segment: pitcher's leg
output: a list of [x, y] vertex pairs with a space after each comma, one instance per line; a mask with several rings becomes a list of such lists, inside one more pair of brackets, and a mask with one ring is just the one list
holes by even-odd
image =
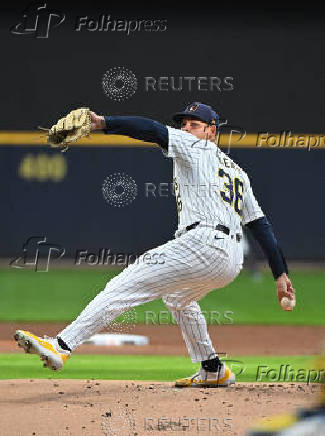
[[[58, 335], [71, 350], [75, 348], [92, 335], [107, 327], [117, 316], [135, 306], [140, 305], [197, 282], [198, 278], [204, 276], [204, 265], [198, 260], [196, 252], [186, 240], [179, 238], [179, 240], [173, 240], [161, 246], [146, 253], [146, 257], [141, 256], [139, 262], [131, 265], [118, 275], [108, 282], [104, 290], [97, 295], [94, 300], [90, 302], [77, 319], [68, 326]], [[159, 263], [162, 258], [164, 254], [164, 263]], [[149, 263], [152, 258], [154, 263]]]
[[77, 318], [58, 335], [68, 346], [72, 351], [85, 340], [104, 329], [108, 327], [111, 322], [122, 313], [136, 306], [157, 298], [155, 291], [151, 293], [146, 285], [145, 279], [140, 283], [137, 276], [130, 271], [125, 275], [126, 269], [118, 276], [113, 278], [106, 286], [86, 307]]
[[200, 362], [213, 358], [216, 354], [209, 335], [208, 333], [206, 321], [198, 303], [194, 301], [183, 307], [177, 309], [168, 295], [162, 299], [181, 328], [182, 335], [193, 363]]
[[[201, 363], [199, 371], [190, 376], [176, 380], [175, 387], [197, 387], [201, 386], [206, 387], [211, 386], [215, 387], [224, 386], [229, 386], [235, 382], [235, 376], [227, 366], [221, 361], [216, 353], [207, 330], [206, 322], [199, 305], [196, 301], [185, 303], [181, 308], [177, 297], [174, 293], [163, 298], [165, 303], [177, 321], [180, 327], [191, 358], [193, 363]], [[184, 302], [188, 301], [186, 296]], [[193, 296], [198, 295], [194, 292]]]

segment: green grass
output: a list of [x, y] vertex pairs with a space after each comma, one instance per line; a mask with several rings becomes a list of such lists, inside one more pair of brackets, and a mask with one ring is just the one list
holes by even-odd
[[[235, 281], [224, 289], [210, 292], [200, 303], [202, 310], [207, 312], [206, 317], [209, 324], [263, 324], [302, 325], [325, 325], [325, 319], [323, 309], [325, 305], [325, 294], [324, 290], [325, 270], [311, 271], [293, 271], [291, 277], [297, 292], [297, 306], [293, 313], [283, 311], [279, 308], [276, 297], [274, 281], [270, 273], [263, 273], [259, 282], [254, 281], [245, 270]], [[31, 270], [13, 269], [0, 269], [0, 321], [72, 321], [86, 305], [105, 285], [118, 271], [108, 270], [104, 273], [99, 270], [51, 270], [46, 273], [37, 273]], [[160, 299], [135, 308], [135, 312], [126, 317], [131, 323], [162, 324], [173, 323], [171, 316]]]
[[[63, 371], [56, 373], [43, 368], [38, 356], [18, 354], [0, 354], [0, 379], [42, 378], [63, 379], [97, 379], [120, 380], [165, 381], [172, 381], [176, 379], [191, 375], [197, 370], [199, 364], [193, 364], [190, 359], [182, 356], [150, 356], [128, 355], [75, 355], [66, 363]], [[228, 366], [232, 366], [233, 371], [237, 374], [237, 381], [244, 382], [267, 382], [271, 383], [294, 382], [307, 382], [309, 368], [315, 368], [314, 356], [241, 356], [228, 358]], [[284, 368], [279, 372], [280, 365], [290, 365], [292, 377], [284, 377]], [[313, 373], [314, 380], [310, 376], [310, 381], [317, 381], [318, 373]], [[274, 369], [273, 373], [266, 374], [269, 369]]]

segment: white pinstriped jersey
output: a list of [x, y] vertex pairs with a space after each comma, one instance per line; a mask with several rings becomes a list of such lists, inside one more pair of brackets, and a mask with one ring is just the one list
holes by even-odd
[[187, 226], [199, 221], [202, 224], [211, 225], [222, 224], [228, 227], [234, 232], [241, 232], [241, 225], [257, 219], [264, 215], [253, 193], [247, 174], [212, 142], [205, 140], [200, 140], [191, 134], [178, 129], [167, 127], [169, 135], [168, 150], [167, 156], [173, 158], [174, 164], [174, 185], [179, 217], [179, 225], [178, 230], [182, 231]]
[[192, 362], [201, 362], [215, 356], [216, 352], [208, 333], [205, 318], [197, 301], [213, 289], [222, 288], [231, 282], [240, 272], [243, 262], [242, 244], [236, 238], [226, 237], [216, 237], [217, 230], [211, 228], [198, 226], [189, 232], [182, 232], [183, 228], [198, 221], [209, 226], [220, 224], [227, 226], [236, 233], [241, 231], [241, 223], [246, 223], [264, 216], [252, 192], [248, 178], [244, 171], [223, 153], [218, 148], [213, 142], [198, 139], [192, 135], [169, 127], [169, 145], [167, 155], [173, 158], [176, 190], [180, 222], [177, 237], [158, 247], [150, 250], [108, 282], [104, 290], [95, 297], [75, 320], [58, 335], [73, 350], [92, 335], [106, 328], [118, 316], [125, 311], [161, 297], [180, 327]]

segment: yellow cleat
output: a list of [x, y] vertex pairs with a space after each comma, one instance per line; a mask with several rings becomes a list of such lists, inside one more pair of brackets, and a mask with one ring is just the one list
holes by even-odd
[[226, 387], [231, 385], [235, 383], [235, 376], [227, 366], [224, 363], [219, 373], [208, 372], [201, 368], [199, 372], [190, 377], [185, 378], [176, 380], [175, 387]]
[[61, 370], [64, 364], [70, 355], [70, 351], [62, 350], [59, 345], [56, 338], [45, 337], [43, 338], [38, 337], [27, 331], [17, 330], [13, 338], [17, 341], [19, 347], [22, 347], [26, 353], [34, 354], [38, 354], [43, 362], [45, 362], [43, 366], [53, 370]]

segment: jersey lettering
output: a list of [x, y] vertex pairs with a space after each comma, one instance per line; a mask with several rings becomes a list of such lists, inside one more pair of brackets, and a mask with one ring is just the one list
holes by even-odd
[[225, 172], [221, 167], [218, 172], [219, 177], [228, 179], [224, 183], [223, 190], [220, 191], [221, 198], [231, 206], [233, 206], [235, 211], [242, 217], [242, 207], [243, 195], [244, 185], [242, 181], [237, 177], [233, 180], [229, 174]]

